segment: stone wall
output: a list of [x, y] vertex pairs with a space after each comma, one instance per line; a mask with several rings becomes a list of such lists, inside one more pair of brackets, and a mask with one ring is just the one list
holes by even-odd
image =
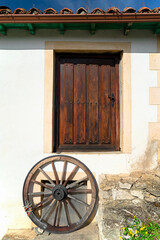
[[123, 226], [131, 222], [135, 215], [141, 219], [144, 220], [148, 219], [153, 220], [159, 220], [160, 214], [160, 168], [159, 168], [151, 172], [144, 173], [140, 172], [131, 173], [130, 175], [101, 175], [100, 180], [100, 188], [99, 211], [99, 224], [100, 234], [101, 240], [116, 240], [120, 239], [120, 232]]

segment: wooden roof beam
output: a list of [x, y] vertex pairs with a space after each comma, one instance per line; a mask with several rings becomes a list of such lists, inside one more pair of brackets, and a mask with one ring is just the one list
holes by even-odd
[[64, 35], [65, 29], [64, 24], [62, 22], [60, 25], [60, 32], [63, 36]]
[[160, 24], [159, 22], [156, 26], [156, 28], [154, 30], [154, 34], [159, 34], [160, 32]]
[[0, 31], [2, 35], [6, 35], [7, 31], [5, 27], [1, 24], [0, 25]]
[[95, 23], [91, 23], [90, 34], [93, 35], [95, 34], [96, 30], [96, 24]]
[[35, 33], [35, 29], [33, 25], [33, 24], [30, 23], [28, 24], [27, 25], [30, 32], [30, 34], [34, 35]]
[[133, 23], [127, 23], [125, 28], [124, 29], [124, 35], [127, 36], [131, 30], [132, 28]]

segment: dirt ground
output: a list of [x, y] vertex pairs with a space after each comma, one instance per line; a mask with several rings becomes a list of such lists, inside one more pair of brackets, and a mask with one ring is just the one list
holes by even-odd
[[35, 230], [31, 230], [27, 229], [23, 230], [22, 229], [18, 230], [8, 230], [7, 234], [1, 239], [4, 240], [64, 240], [62, 239], [69, 240], [99, 240], [98, 227], [95, 223], [90, 224], [90, 225], [75, 232], [67, 234], [50, 234], [46, 232], [39, 234], [36, 233]]

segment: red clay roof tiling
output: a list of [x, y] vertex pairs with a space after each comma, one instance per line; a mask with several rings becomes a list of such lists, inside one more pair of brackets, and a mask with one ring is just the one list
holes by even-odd
[[119, 13], [118, 14], [122, 12], [116, 7], [112, 7], [108, 9], [107, 12], [107, 13], [111, 13], [115, 14]]
[[104, 14], [104, 11], [103, 10], [99, 8], [95, 8], [91, 13], [92, 14]]
[[38, 9], [33, 7], [34, 8], [31, 8], [28, 12], [28, 14], [32, 14], [37, 15], [38, 14], [42, 14], [42, 11]]
[[87, 14], [87, 10], [82, 7], [81, 7], [77, 10], [76, 14]]
[[45, 14], [58, 14], [57, 11], [52, 8], [49, 8], [45, 10], [44, 13]]
[[137, 11], [131, 7], [126, 7], [121, 11], [116, 7], [112, 7], [105, 10], [105, 11], [99, 8], [96, 8], [90, 12], [82, 7], [78, 9], [76, 13], [73, 13], [72, 9], [64, 8], [59, 12], [58, 12], [52, 8], [48, 8], [42, 12], [41, 10], [34, 7], [27, 11], [23, 8], [17, 8], [12, 13], [11, 9], [5, 6], [0, 6], [0, 24], [15, 23], [24, 23], [28, 24], [29, 23], [33, 24], [40, 23], [44, 24], [57, 23], [114, 23], [129, 23], [156, 22], [160, 23], [160, 7], [155, 8], [152, 10], [147, 7], [142, 7]]
[[135, 13], [137, 11], [133, 8], [131, 7], [127, 7], [123, 9], [122, 13]]
[[0, 6], [0, 14], [12, 14], [11, 9], [5, 6]]
[[72, 10], [68, 8], [64, 8], [58, 13], [55, 9], [51, 8], [46, 8], [48, 9], [44, 10], [44, 13], [41, 10], [34, 7], [29, 10], [28, 11], [23, 8], [18, 8], [16, 9], [12, 12], [10, 8], [6, 6], [0, 6], [0, 14], [33, 14], [38, 15], [36, 14], [74, 14], [74, 15], [78, 14], [124, 14], [128, 13], [126, 14], [132, 13], [130, 14], [137, 13], [160, 13], [160, 7], [157, 7], [152, 10], [151, 9], [147, 7], [143, 7], [136, 11], [135, 9], [131, 7], [127, 7], [125, 8], [121, 11], [116, 7], [113, 6], [105, 11], [99, 8], [96, 8], [91, 11], [92, 12], [87, 12], [87, 10], [82, 7], [79, 8], [75, 14], [73, 12]]
[[14, 10], [13, 14], [26, 14], [28, 12], [23, 8], [18, 8]]
[[60, 12], [60, 14], [73, 14], [72, 10], [67, 8], [63, 8]]
[[160, 7], [156, 7], [158, 8], [155, 8], [151, 11], [154, 13], [160, 13]]
[[147, 7], [143, 7], [141, 8], [136, 12], [139, 13], [151, 13], [151, 9], [150, 9]]

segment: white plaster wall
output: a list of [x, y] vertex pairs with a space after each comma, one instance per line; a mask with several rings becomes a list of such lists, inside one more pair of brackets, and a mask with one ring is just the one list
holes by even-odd
[[[133, 31], [128, 37], [124, 37], [121, 31], [97, 31], [95, 35], [91, 35], [86, 31], [67, 31], [64, 36], [57, 31], [37, 31], [36, 36], [31, 36], [28, 32], [22, 31], [9, 31], [8, 36], [4, 36], [0, 38], [0, 136], [0, 187], [1, 191], [0, 204], [0, 220], [3, 231], [8, 228], [27, 228], [31, 226], [31, 223], [24, 212], [21, 196], [24, 179], [31, 167], [39, 160], [49, 155], [43, 153], [43, 126], [44, 94], [44, 53], [45, 41], [71, 41], [99, 41], [118, 42], [122, 41], [131, 42], [131, 48], [132, 54], [131, 59], [132, 103], [132, 154], [114, 153], [100, 153], [78, 154], [66, 153], [69, 155], [76, 157], [87, 165], [91, 171], [95, 173], [98, 181], [99, 174], [106, 173], [112, 174], [127, 173], [132, 170], [134, 170], [133, 165], [137, 165], [144, 155], [148, 145], [148, 122], [152, 122], [156, 121], [157, 114], [155, 106], [149, 106], [149, 86], [156, 86], [156, 81], [157, 77], [156, 72], [149, 70], [149, 53], [156, 52], [157, 44], [156, 37], [150, 31]], [[157, 159], [155, 155], [155, 163]]]

